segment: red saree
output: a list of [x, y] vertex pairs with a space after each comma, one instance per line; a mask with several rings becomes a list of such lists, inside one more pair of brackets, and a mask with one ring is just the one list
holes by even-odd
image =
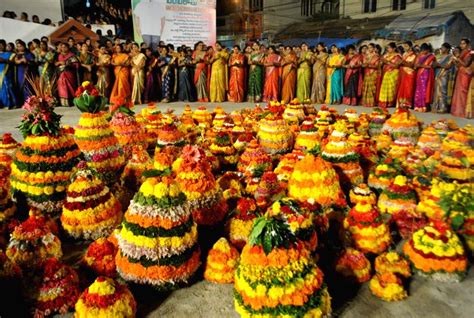
[[467, 105], [469, 89], [470, 89], [470, 84], [472, 77], [472, 72], [471, 68], [472, 58], [470, 55], [470, 49], [463, 51], [459, 59], [468, 64], [467, 66], [459, 66], [456, 78], [453, 96], [452, 98], [451, 115], [461, 117], [466, 117], [466, 109], [472, 107], [472, 105]]
[[351, 59], [348, 55], [346, 58], [348, 67], [345, 71], [344, 82], [344, 89], [343, 104], [355, 106], [358, 104], [358, 100], [362, 94], [362, 83], [363, 85], [361, 68], [360, 67], [362, 62], [363, 56], [356, 53]]
[[228, 101], [233, 102], [240, 102], [244, 101], [244, 96], [245, 74], [245, 56], [241, 53], [236, 54], [232, 54], [229, 62], [230, 68], [229, 90], [228, 95]]
[[[415, 87], [416, 73], [413, 66], [404, 66], [400, 65], [400, 73], [399, 80], [400, 80], [397, 99], [397, 104], [399, 108], [403, 106], [408, 107], [413, 107], [413, 102]], [[412, 51], [411, 51], [404, 54], [403, 57], [402, 62], [408, 63], [412, 65], [414, 64], [416, 58], [416, 54]]]
[[275, 65], [273, 64], [278, 63], [279, 64], [281, 60], [281, 56], [277, 54], [271, 54], [266, 57], [264, 61], [265, 67], [265, 77], [264, 84], [263, 101], [267, 102], [268, 101], [279, 101], [280, 67]]

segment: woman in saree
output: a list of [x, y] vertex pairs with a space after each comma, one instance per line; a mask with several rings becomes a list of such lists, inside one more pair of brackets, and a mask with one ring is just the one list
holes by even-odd
[[471, 53], [470, 40], [466, 38], [463, 38], [460, 43], [461, 50], [460, 55], [453, 58], [458, 70], [455, 83], [451, 109], [451, 115], [459, 117], [472, 117], [472, 113], [466, 112], [467, 108], [471, 109], [473, 105], [468, 105], [468, 96], [470, 88], [470, 84], [472, 77], [472, 70], [471, 65], [473, 60], [473, 56]]
[[177, 58], [169, 55], [169, 51], [168, 47], [163, 47], [160, 56], [159, 61], [159, 65], [161, 70], [162, 78], [162, 102], [167, 103], [172, 100], [173, 100], [174, 96], [175, 74], [175, 66]]
[[362, 91], [362, 105], [366, 107], [375, 107], [377, 100], [377, 84], [379, 75], [380, 57], [376, 52], [375, 44], [369, 43], [367, 51], [367, 55], [363, 59], [362, 66], [364, 69], [364, 73]]
[[338, 49], [334, 44], [331, 48], [332, 56], [328, 59], [327, 68], [327, 85], [326, 98], [325, 102], [331, 104], [339, 104], [342, 102], [343, 94], [343, 75], [344, 75], [342, 66], [345, 60], [345, 56], [340, 53], [339, 47]]
[[129, 102], [131, 94], [130, 73], [130, 56], [126, 53], [123, 52], [123, 48], [121, 44], [115, 46], [115, 52], [111, 60], [111, 64], [114, 68], [115, 81], [112, 90], [110, 98], [110, 103], [118, 105]]
[[317, 103], [321, 104], [324, 103], [326, 96], [327, 61], [329, 56], [323, 42], [317, 44], [317, 54], [313, 55], [313, 62], [314, 60], [313, 69], [313, 75], [311, 95], [311, 100], [313, 103]]
[[208, 75], [208, 66], [207, 62], [208, 56], [207, 57], [206, 47], [203, 42], [199, 42], [193, 55], [193, 61], [195, 65], [194, 80], [194, 84], [196, 88], [197, 98], [198, 102], [209, 102], [209, 96], [207, 87]]
[[297, 81], [297, 97], [301, 103], [311, 98], [311, 76], [312, 71], [311, 67], [312, 59], [312, 52], [308, 50], [308, 46], [305, 42], [301, 46], [301, 52], [298, 60]]
[[193, 102], [195, 101], [195, 97], [193, 81], [192, 66], [193, 66], [192, 61], [192, 51], [183, 49], [180, 53], [180, 57], [178, 59], [178, 81], [179, 79], [178, 88], [178, 98], [180, 101]]
[[49, 50], [48, 43], [45, 41], [41, 41], [40, 43], [38, 52], [36, 56], [36, 62], [38, 66], [39, 75], [42, 82], [50, 87], [51, 81], [54, 75], [55, 70], [54, 65], [55, 55], [53, 51]]
[[2, 39], [0, 42], [0, 108], [7, 107], [11, 109], [18, 105], [14, 90], [14, 65], [15, 53], [6, 51], [6, 47], [7, 45], [6, 41]]
[[133, 43], [130, 55], [131, 57], [131, 65], [132, 87], [132, 102], [139, 105], [142, 104], [142, 96], [145, 86], [145, 71], [146, 57], [142, 52], [141, 54], [139, 46], [137, 43]]
[[297, 66], [297, 57], [291, 46], [286, 46], [284, 54], [282, 60], [282, 83], [281, 98], [284, 103], [288, 103], [294, 99], [296, 95], [296, 88]]
[[265, 72], [264, 90], [263, 97], [263, 101], [267, 102], [274, 101], [279, 101], [280, 87], [280, 77], [281, 71], [280, 66], [281, 60], [281, 56], [275, 52], [275, 47], [271, 45], [268, 49], [268, 53], [264, 60]]
[[96, 86], [99, 92], [103, 96], [109, 96], [110, 92], [111, 84], [111, 76], [110, 72], [111, 56], [109, 55], [105, 45], [100, 45], [98, 56], [96, 64], [97, 70], [96, 74], [97, 76], [97, 84]]
[[435, 79], [433, 100], [432, 107], [431, 111], [437, 113], [446, 113], [451, 102], [452, 90], [454, 82], [454, 71], [452, 55], [449, 53], [451, 49], [451, 45], [448, 43], [443, 43], [441, 47], [439, 57], [438, 55], [437, 61], [433, 63], [433, 67], [435, 67]]
[[422, 50], [415, 60], [416, 76], [416, 82], [414, 100], [414, 107], [415, 111], [426, 112], [432, 102], [433, 97], [434, 79], [434, 73], [433, 64], [436, 60], [435, 56], [431, 52], [431, 48], [429, 44], [423, 43], [420, 48]]
[[144, 103], [147, 103], [159, 100], [159, 96], [160, 92], [161, 84], [160, 82], [161, 78], [159, 74], [158, 62], [158, 58], [153, 55], [153, 49], [149, 47], [145, 49], [146, 59], [147, 57], [145, 68], [146, 72], [145, 77], [145, 87], [143, 96], [144, 100]]
[[413, 49], [413, 45], [411, 41], [407, 41], [403, 44], [403, 48], [405, 52], [403, 56], [399, 71], [399, 76], [400, 84], [398, 89], [397, 104], [398, 107], [413, 107], [414, 94], [416, 82], [416, 72], [414, 66], [415, 66], [416, 54]]
[[240, 51], [240, 47], [236, 45], [233, 48], [233, 52], [229, 60], [230, 73], [229, 84], [228, 101], [233, 102], [243, 102], [245, 95], [245, 56]]
[[37, 73], [34, 62], [35, 60], [34, 55], [27, 50], [24, 42], [18, 39], [17, 44], [17, 51], [14, 59], [16, 67], [16, 87], [18, 90], [17, 101], [21, 106], [27, 98], [31, 95], [31, 87], [26, 78], [29, 77], [34, 77]]
[[383, 108], [391, 107], [395, 106], [396, 102], [398, 84], [399, 76], [399, 66], [402, 60], [401, 56], [397, 53], [396, 49], [396, 45], [394, 42], [390, 42], [387, 47], [387, 52], [380, 61], [383, 63], [382, 80], [379, 97], [379, 106]]
[[76, 55], [70, 51], [69, 46], [65, 43], [60, 43], [60, 53], [57, 57], [56, 65], [58, 72], [58, 76], [57, 87], [61, 105], [67, 107], [72, 105], [72, 101], [75, 96], [75, 92], [77, 88], [78, 84], [78, 70], [80, 66], [80, 63]]
[[81, 82], [86, 81], [92, 81], [92, 68], [95, 62], [94, 61], [94, 57], [89, 51], [89, 47], [86, 43], [82, 43], [80, 52], [78, 56], [78, 58], [80, 62], [80, 67], [79, 72], [80, 80]]
[[216, 42], [215, 49], [216, 47], [216, 52], [210, 61], [212, 64], [210, 84], [210, 102], [224, 102], [226, 97], [226, 93], [228, 90], [227, 66], [228, 54], [226, 50], [222, 46], [219, 42]]
[[356, 49], [353, 45], [349, 45], [347, 49], [348, 49], [348, 53], [346, 58], [346, 62], [343, 66], [345, 70], [344, 81], [344, 91], [343, 104], [354, 106], [358, 105], [358, 101], [361, 96], [362, 88], [362, 73], [361, 69], [362, 61], [362, 55], [357, 53]]
[[249, 69], [248, 88], [248, 102], [260, 102], [262, 97], [263, 89], [263, 63], [264, 55], [260, 49], [259, 43], [254, 43], [252, 47], [252, 53], [250, 54], [248, 64], [250, 65]]

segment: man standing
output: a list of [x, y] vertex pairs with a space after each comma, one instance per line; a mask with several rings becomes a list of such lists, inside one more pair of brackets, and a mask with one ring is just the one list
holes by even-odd
[[160, 40], [165, 25], [166, 9], [166, 2], [157, 0], [142, 0], [134, 7], [133, 14], [135, 21], [134, 26], [136, 27], [137, 33], [141, 35], [143, 39], [143, 41], [147, 43], [155, 50]]

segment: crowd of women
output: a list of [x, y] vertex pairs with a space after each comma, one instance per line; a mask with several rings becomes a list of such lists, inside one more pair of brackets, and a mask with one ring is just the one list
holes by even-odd
[[473, 53], [468, 39], [462, 39], [458, 48], [446, 43], [434, 51], [430, 45], [425, 43], [418, 47], [407, 41], [398, 46], [393, 42], [389, 43], [384, 50], [378, 45], [372, 43], [355, 48], [352, 44], [343, 49], [333, 45], [328, 53], [324, 43], [319, 43], [313, 50], [304, 43], [300, 47], [280, 46], [265, 46], [254, 43], [242, 52], [238, 45], [228, 50], [219, 43], [214, 46], [207, 46], [201, 42], [195, 44], [194, 48], [183, 46], [176, 49], [173, 45], [161, 43], [157, 50], [131, 42], [92, 46], [89, 40], [78, 45], [73, 40], [67, 43], [57, 43], [53, 48], [46, 37], [27, 46], [19, 39], [14, 46], [0, 39], [0, 106], [12, 108], [21, 104], [30, 92], [26, 76], [41, 76], [48, 83], [57, 82], [57, 96], [63, 106], [70, 106], [78, 83], [85, 80], [95, 82], [101, 94], [108, 96], [112, 104], [140, 104], [157, 101], [166, 102], [174, 100], [208, 102], [239, 102], [282, 101], [286, 103], [296, 98], [303, 102], [389, 107], [409, 107], [419, 111], [448, 112], [459, 117], [472, 117], [474, 84], [471, 80], [474, 72]]

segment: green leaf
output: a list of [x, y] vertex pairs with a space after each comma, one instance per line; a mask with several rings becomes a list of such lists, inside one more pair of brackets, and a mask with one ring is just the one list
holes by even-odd
[[462, 226], [464, 224], [465, 220], [464, 216], [460, 214], [459, 214], [452, 218], [451, 219], [451, 223], [452, 227], [455, 231], [459, 230]]
[[271, 232], [269, 233], [265, 233], [263, 241], [263, 249], [265, 253], [265, 254], [269, 254], [272, 250], [273, 244], [272, 240], [272, 236]]
[[467, 157], [462, 157], [460, 160], [463, 164], [465, 167], [469, 167], [470, 165], [470, 163]]
[[262, 232], [264, 228], [267, 223], [266, 219], [263, 217], [261, 217], [254, 221], [253, 227], [249, 238], [251, 244], [254, 245], [257, 243], [257, 238], [259, 237]]

